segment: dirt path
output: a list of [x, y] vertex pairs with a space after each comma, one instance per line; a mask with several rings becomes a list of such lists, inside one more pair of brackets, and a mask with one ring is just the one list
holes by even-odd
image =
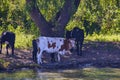
[[[34, 68], [38, 67], [44, 69], [59, 69], [64, 68], [62, 69], [70, 68], [87, 67], [91, 66], [98, 67], [116, 67], [120, 68], [120, 42], [88, 42], [90, 43], [85, 43], [83, 46], [83, 56], [80, 57], [75, 54], [77, 53], [72, 54], [68, 56], [62, 57], [62, 61], [60, 62], [56, 62], [52, 63], [48, 60], [50, 60], [50, 58], [46, 58], [45, 56], [44, 61], [45, 59], [44, 64], [40, 65], [35, 64], [32, 60], [32, 49], [28, 50], [23, 50], [15, 49], [15, 56], [13, 57], [10, 55], [6, 56], [5, 51], [4, 49], [3, 52], [4, 50], [3, 54], [0, 54], [0, 59], [4, 60], [10, 63], [8, 63], [9, 65], [6, 64], [8, 70], [12, 70], [18, 68], [18, 69], [21, 68], [25, 67], [30, 68]], [[48, 54], [47, 57], [49, 56]]]

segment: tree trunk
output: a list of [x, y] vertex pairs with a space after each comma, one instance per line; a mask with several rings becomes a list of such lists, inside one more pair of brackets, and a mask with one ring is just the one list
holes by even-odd
[[[80, 1], [81, 0], [65, 0], [65, 2], [63, 8], [62, 7], [56, 15], [55, 21], [54, 19], [53, 21], [55, 22], [47, 22], [46, 20], [41, 13], [36, 4], [36, 0], [26, 0], [26, 4], [31, 6], [30, 9], [30, 11], [29, 12], [32, 19], [39, 28], [40, 30], [40, 35], [43, 36], [52, 36], [63, 37], [64, 35], [64, 30], [71, 17], [76, 11], [79, 5]], [[56, 23], [57, 23], [57, 25], [53, 24]]]

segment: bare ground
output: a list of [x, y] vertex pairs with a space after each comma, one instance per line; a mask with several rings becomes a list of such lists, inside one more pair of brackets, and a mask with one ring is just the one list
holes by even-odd
[[73, 54], [72, 54], [68, 56], [61, 56], [61, 62], [53, 62], [55, 63], [50, 62], [50, 55], [47, 54], [47, 55], [44, 54], [43, 60], [44, 58], [44, 63], [41, 65], [39, 65], [32, 61], [32, 49], [27, 50], [15, 49], [15, 55], [13, 56], [10, 55], [12, 54], [7, 55], [6, 56], [5, 51], [4, 49], [2, 54], [0, 54], [0, 59], [2, 59], [6, 61], [7, 62], [9, 62], [9, 64], [5, 70], [13, 70], [23, 68], [29, 68], [36, 69], [34, 68], [49, 69], [62, 69], [75, 68], [92, 67], [90, 66], [97, 67], [111, 67], [120, 68], [120, 42], [87, 42], [89, 43], [84, 43], [83, 48], [83, 55], [81, 56], [77, 56], [75, 51]]

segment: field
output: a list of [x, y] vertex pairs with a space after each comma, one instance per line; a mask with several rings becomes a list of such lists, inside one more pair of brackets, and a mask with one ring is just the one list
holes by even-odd
[[120, 43], [118, 42], [87, 42], [89, 43], [84, 43], [83, 48], [83, 55], [81, 56], [77, 56], [75, 51], [73, 54], [72, 54], [68, 56], [60, 56], [62, 57], [62, 61], [60, 62], [56, 62], [52, 63], [50, 60], [50, 55], [48, 54], [44, 55], [43, 60], [44, 58], [44, 64], [40, 65], [38, 65], [32, 61], [32, 49], [26, 50], [15, 49], [15, 55], [13, 58], [10, 54], [6, 56], [5, 51], [5, 49], [3, 53], [4, 54], [0, 54], [0, 60], [2, 65], [3, 63], [3, 67], [7, 69], [11, 68], [9, 69], [13, 70], [11, 69], [17, 69], [25, 67], [32, 68], [38, 67], [40, 68], [49, 69], [53, 68], [52, 69], [64, 68], [62, 69], [76, 68], [87, 67], [91, 66], [98, 67], [111, 67], [115, 68], [113, 67], [119, 68], [120, 66]]

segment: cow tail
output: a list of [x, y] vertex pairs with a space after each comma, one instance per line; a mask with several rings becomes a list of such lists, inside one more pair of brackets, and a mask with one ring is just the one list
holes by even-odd
[[37, 47], [37, 43], [35, 39], [33, 40], [32, 41], [33, 50], [32, 53], [32, 57], [33, 61], [37, 63], [37, 54], [38, 50]]

